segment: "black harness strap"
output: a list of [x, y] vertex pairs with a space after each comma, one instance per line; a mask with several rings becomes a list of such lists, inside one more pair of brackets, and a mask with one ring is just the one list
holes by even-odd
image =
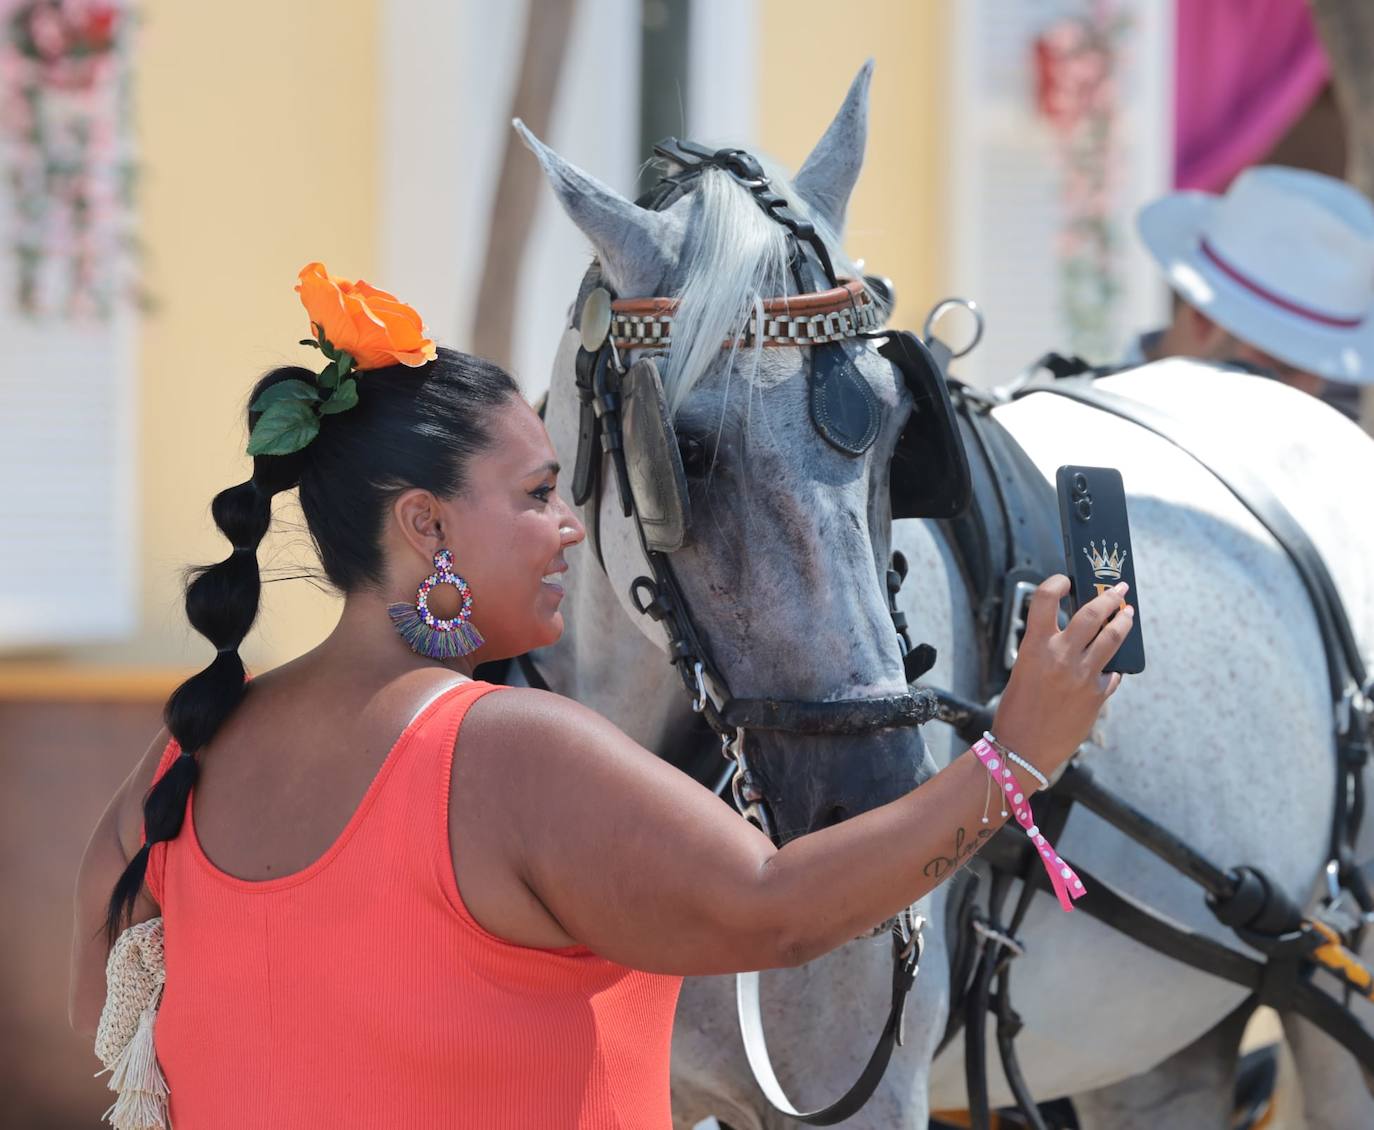
[[741, 1008], [741, 1034], [749, 1061], [758, 1083], [771, 1104], [782, 1113], [810, 1125], [833, 1125], [852, 1116], [862, 1108], [881, 1082], [895, 1046], [901, 1043], [905, 1001], [918, 973], [921, 948], [919, 932], [911, 938], [903, 938], [899, 927], [893, 926], [894, 959], [889, 1012], [883, 1029], [868, 1060], [858, 1078], [846, 1093], [829, 1105], [809, 1111], [799, 1111], [791, 1104], [773, 1072], [757, 1007], [757, 973], [743, 975], [738, 992], [753, 991], [752, 1002], [748, 1010]]
[[1056, 567], [1062, 567], [1062, 550], [1057, 526], [1055, 492], [1011, 433], [990, 414], [995, 402], [975, 388], [952, 382], [951, 396], [968, 459], [972, 491], [971, 504], [962, 514], [942, 523], [972, 596], [982, 662], [984, 694], [996, 693], [1005, 683], [1014, 654], [1009, 654], [1008, 644], [1017, 641], [1016, 620], [1034, 588]]
[[1096, 919], [1153, 950], [1200, 971], [1251, 989], [1256, 1002], [1303, 1016], [1352, 1053], [1366, 1070], [1374, 1070], [1374, 1038], [1351, 1012], [1310, 982], [1311, 963], [1308, 959], [1313, 942], [1305, 933], [1270, 941], [1265, 962], [1255, 960], [1166, 919], [1075, 865], [1075, 869], [1092, 893], [1078, 905]]

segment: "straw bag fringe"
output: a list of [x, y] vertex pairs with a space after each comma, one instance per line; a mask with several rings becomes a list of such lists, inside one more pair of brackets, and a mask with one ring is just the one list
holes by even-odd
[[163, 920], [159, 917], [129, 927], [118, 937], [109, 955], [106, 972], [107, 994], [96, 1036], [95, 1051], [105, 1068], [96, 1075], [110, 1073], [108, 1087], [118, 1095], [103, 1117], [117, 1130], [170, 1130], [167, 1096], [169, 1091], [155, 1055], [154, 1028], [165, 979], [163, 956]]

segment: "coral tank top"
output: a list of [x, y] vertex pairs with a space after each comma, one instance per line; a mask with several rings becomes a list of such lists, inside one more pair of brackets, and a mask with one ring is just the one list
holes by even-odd
[[[485, 931], [468, 912], [456, 885], [446, 816], [454, 746], [465, 712], [494, 686], [466, 681], [439, 694], [405, 727], [337, 841], [307, 869], [268, 881], [245, 881], [218, 870], [199, 845], [190, 804], [180, 837], [153, 847], [147, 883], [164, 916], [166, 984], [156, 1028], [156, 1050], [170, 1089], [170, 1115], [176, 1130], [419, 1128], [669, 1130], [669, 1038], [681, 979], [629, 970], [579, 946], [549, 951], [511, 944]], [[161, 758], [159, 777], [180, 751], [172, 741]]]

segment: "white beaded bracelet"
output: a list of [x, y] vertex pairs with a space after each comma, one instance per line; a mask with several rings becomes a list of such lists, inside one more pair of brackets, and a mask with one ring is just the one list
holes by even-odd
[[990, 731], [983, 731], [983, 738], [999, 752], [1006, 760], [1023, 769], [1033, 777], [1042, 789], [1047, 789], [1051, 786], [1048, 778], [1037, 768], [1019, 755], [1004, 745]]

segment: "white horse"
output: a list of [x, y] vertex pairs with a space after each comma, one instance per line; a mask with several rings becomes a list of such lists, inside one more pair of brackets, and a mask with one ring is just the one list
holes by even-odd
[[[926, 680], [970, 697], [978, 692], [975, 629], [966, 585], [940, 527], [929, 521], [889, 521], [888, 461], [909, 400], [891, 366], [863, 341], [845, 346], [884, 407], [879, 440], [856, 460], [818, 438], [806, 411], [805, 350], [725, 351], [718, 346], [756, 298], [788, 292], [781, 231], [726, 174], [707, 172], [695, 189], [662, 213], [637, 207], [529, 138], [567, 213], [591, 241], [605, 282], [621, 297], [681, 296], [674, 340], [662, 367], [681, 442], [707, 444], [709, 468], [691, 467], [691, 541], [671, 560], [715, 661], [737, 695], [821, 699], [887, 695], [904, 685], [882, 581], [891, 548], [900, 548], [912, 566], [901, 597], [916, 639], [934, 644], [940, 658]], [[1212, 475], [1178, 449], [1134, 425], [1050, 394], [1034, 394], [995, 411], [1049, 480], [1060, 463], [1117, 466], [1127, 483], [1148, 667], [1115, 695], [1087, 755], [1099, 779], [1222, 865], [1255, 864], [1300, 903], [1309, 903], [1325, 861], [1335, 782], [1331, 706], [1318, 625], [1298, 576], [1271, 537]], [[1017, 1046], [1029, 1085], [1038, 1098], [1072, 1095], [1084, 1130], [1226, 1127], [1245, 990], [1174, 963], [1092, 920], [1039, 898], [1023, 927], [1028, 953], [1017, 962], [1014, 1003], [1026, 1024]], [[1374, 443], [1337, 413], [1283, 385], [1186, 361], [1166, 361], [1107, 379], [1104, 388], [1189, 415], [1221, 450], [1242, 452], [1304, 526], [1327, 561], [1366, 656], [1374, 649], [1374, 531], [1368, 498], [1374, 479]], [[635, 533], [607, 489], [598, 514], [603, 568], [587, 549], [569, 572], [565, 638], [536, 658], [551, 687], [599, 709], [649, 748], [671, 753], [700, 738], [659, 628], [629, 601], [630, 582], [647, 571]], [[800, 1104], [831, 1099], [857, 1076], [886, 1013], [891, 955], [885, 940], [859, 940], [814, 965], [764, 978], [765, 1014], [778, 1073]], [[794, 738], [759, 741], [754, 764], [784, 837], [891, 799], [959, 751], [956, 737], [932, 723], [924, 752], [910, 730], [859, 738]], [[674, 1039], [674, 1115], [682, 1128], [712, 1114], [736, 1130], [793, 1124], [770, 1109], [750, 1076], [736, 1027], [732, 980], [704, 977], [684, 987]], [[931, 1109], [966, 1107], [959, 1044], [933, 1059], [949, 1004], [941, 890], [922, 909], [931, 921], [924, 965], [907, 1007], [906, 1037], [871, 1102], [847, 1126], [925, 1129]], [[1196, 931], [1236, 945], [1207, 910], [1198, 889], [1084, 810], [1073, 813], [1060, 847], [1102, 879]], [[785, 191], [824, 231], [842, 274], [847, 266], [835, 239], [863, 158], [870, 69], [863, 68], [830, 128]], [[1310, 1130], [1374, 1126], [1374, 1103], [1352, 1058], [1313, 1028], [1284, 1018], [1304, 1088]], [[546, 421], [565, 468], [574, 463], [578, 421], [569, 336], [551, 384]], [[993, 1104], [1012, 1101], [993, 1054], [989, 1067]], [[1374, 830], [1366, 820], [1360, 858], [1374, 856]]]

